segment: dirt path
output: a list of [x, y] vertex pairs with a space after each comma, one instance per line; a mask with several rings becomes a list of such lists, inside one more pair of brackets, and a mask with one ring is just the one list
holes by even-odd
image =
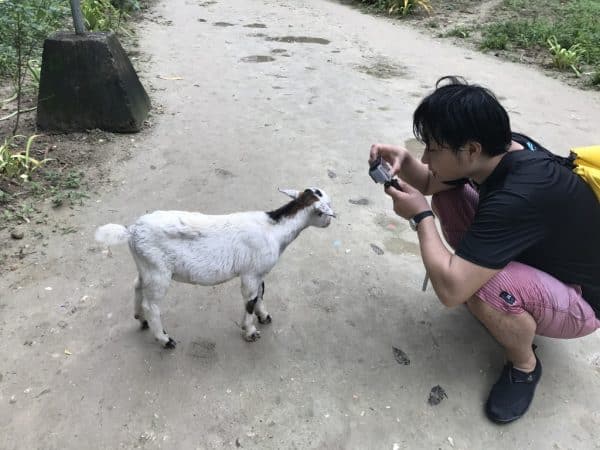
[[[142, 24], [139, 49], [152, 57], [142, 81], [153, 88], [154, 106], [162, 112], [151, 131], [132, 137], [130, 160], [114, 157], [112, 184], [64, 219], [79, 232], [54, 237], [25, 267], [2, 278], [0, 289], [0, 447], [8, 449], [155, 448], [267, 448], [372, 449], [411, 448], [597, 448], [600, 426], [600, 335], [570, 342], [538, 339], [545, 373], [530, 413], [510, 427], [493, 427], [483, 416], [482, 405], [502, 363], [498, 347], [463, 309], [443, 310], [432, 291], [419, 292], [423, 275], [416, 238], [403, 221], [395, 218], [383, 194], [365, 175], [367, 151], [373, 141], [411, 142], [411, 112], [440, 75], [457, 72], [492, 88], [509, 108], [515, 128], [537, 137], [551, 148], [565, 152], [569, 146], [599, 142], [600, 95], [569, 88], [532, 70], [428, 38], [404, 26], [328, 1], [172, 0], [157, 6], [153, 21]], [[138, 331], [132, 308], [134, 267], [126, 248], [114, 248], [111, 257], [92, 241], [95, 226], [109, 222], [128, 223], [147, 210], [188, 209], [216, 213], [245, 209], [270, 209], [284, 202], [276, 187], [302, 188], [315, 184], [330, 193], [340, 218], [328, 230], [307, 229], [268, 277], [265, 297], [274, 319], [258, 343], [244, 343], [236, 326], [242, 311], [237, 281], [209, 289], [174, 284], [162, 309], [165, 326], [178, 342], [176, 351], [161, 350], [148, 333]], [[436, 406], [427, 404], [429, 391], [440, 384], [449, 396]], [[392, 347], [404, 350], [411, 364], [399, 365]], [[107, 143], [102, 151], [121, 147]]]

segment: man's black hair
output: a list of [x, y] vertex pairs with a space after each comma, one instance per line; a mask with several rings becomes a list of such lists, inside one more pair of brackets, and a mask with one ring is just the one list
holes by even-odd
[[413, 118], [413, 130], [416, 138], [428, 145], [433, 142], [439, 145], [445, 145], [457, 153], [468, 141], [475, 141], [481, 144], [483, 153], [493, 156], [506, 152], [510, 146], [511, 140], [511, 132], [508, 114], [491, 91], [478, 85], [470, 85], [462, 77], [452, 76], [447, 76], [439, 79], [436, 84], [436, 91], [425, 97], [415, 111]]

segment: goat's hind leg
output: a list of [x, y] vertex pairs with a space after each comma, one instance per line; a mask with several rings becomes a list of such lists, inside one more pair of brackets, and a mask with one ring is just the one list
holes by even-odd
[[142, 308], [150, 330], [158, 341], [166, 348], [175, 348], [176, 342], [164, 331], [160, 316], [159, 302], [164, 298], [169, 285], [169, 279], [162, 280], [153, 280], [149, 282], [144, 281], [142, 288], [143, 293]]
[[134, 318], [139, 321], [142, 329], [148, 329], [148, 322], [145, 318], [142, 305], [143, 300], [142, 283], [141, 275], [138, 275], [134, 283]]
[[272, 318], [266, 309], [263, 299], [264, 294], [265, 290], [265, 284], [263, 280], [260, 288], [259, 293], [257, 297], [258, 299], [255, 305], [254, 311], [260, 324], [268, 324], [272, 322]]

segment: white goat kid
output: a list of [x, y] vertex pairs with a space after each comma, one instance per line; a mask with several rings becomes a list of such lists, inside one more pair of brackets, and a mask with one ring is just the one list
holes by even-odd
[[134, 317], [140, 321], [142, 328], [149, 328], [159, 342], [168, 348], [174, 348], [176, 343], [164, 330], [161, 322], [159, 304], [166, 294], [171, 280], [208, 286], [222, 283], [238, 276], [241, 278], [241, 290], [245, 308], [242, 324], [243, 336], [248, 341], [254, 341], [261, 336], [253, 323], [254, 313], [261, 324], [271, 323], [271, 318], [263, 302], [264, 278], [275, 265], [284, 249], [308, 226], [327, 227], [335, 215], [331, 207], [330, 200], [325, 192], [316, 188], [310, 188], [301, 192], [294, 190], [279, 190], [294, 199], [281, 208], [268, 212], [240, 212], [227, 215], [207, 215], [199, 213], [180, 211], [158, 211], [142, 216], [131, 227], [109, 224], [99, 227], [95, 234], [96, 240], [108, 246], [127, 242], [138, 270], [138, 276], [135, 281]]

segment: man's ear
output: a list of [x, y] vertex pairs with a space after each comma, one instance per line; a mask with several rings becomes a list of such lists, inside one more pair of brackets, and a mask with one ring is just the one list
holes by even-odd
[[476, 141], [468, 141], [466, 145], [465, 144], [465, 149], [468, 153], [470, 159], [478, 158], [482, 156], [483, 153], [482, 144]]

